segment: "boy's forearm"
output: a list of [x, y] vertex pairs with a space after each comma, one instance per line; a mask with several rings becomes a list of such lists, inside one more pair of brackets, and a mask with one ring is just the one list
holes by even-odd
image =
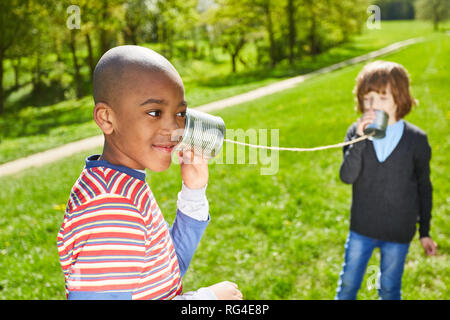
[[432, 203], [432, 186], [431, 182], [429, 178], [429, 168], [427, 171], [426, 168], [422, 174], [422, 178], [419, 178], [418, 185], [418, 192], [420, 204], [419, 229], [419, 233], [420, 237], [429, 237], [430, 223], [431, 219]]
[[431, 220], [432, 200], [432, 188], [431, 183], [427, 186], [419, 186], [420, 207], [419, 228], [419, 233], [420, 237], [429, 237], [430, 224]]
[[[353, 184], [358, 177], [361, 170], [362, 158], [362, 153], [366, 146], [367, 142], [368, 141], [364, 140], [344, 148], [344, 158], [340, 168], [340, 177], [343, 182], [349, 184]], [[357, 136], [348, 139], [347, 141], [356, 138]]]
[[206, 187], [199, 189], [189, 189], [183, 182], [182, 191], [178, 194], [177, 209], [177, 215], [175, 221], [170, 229], [170, 233], [173, 241], [180, 268], [180, 272], [183, 277], [188, 268], [192, 258], [210, 219], [209, 212], [209, 205], [206, 196]]
[[432, 186], [430, 178], [430, 170], [431, 148], [426, 137], [425, 137], [417, 142], [414, 156], [415, 164], [415, 170], [418, 186], [418, 192], [420, 204], [419, 229], [419, 234], [421, 238], [425, 237], [429, 237], [429, 233], [432, 207]]

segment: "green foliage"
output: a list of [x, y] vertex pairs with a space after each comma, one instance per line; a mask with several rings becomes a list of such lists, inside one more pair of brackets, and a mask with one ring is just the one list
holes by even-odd
[[[4, 63], [13, 67], [15, 81], [12, 87], [0, 81], [0, 114], [20, 107], [4, 108], [3, 104], [10, 95], [31, 83], [32, 88], [31, 95], [36, 106], [44, 103], [40, 100], [50, 95], [49, 83], [59, 90], [55, 96], [60, 100], [70, 97], [81, 98], [90, 92], [89, 83], [98, 59], [110, 48], [118, 45], [151, 43], [158, 45], [159, 52], [170, 59], [203, 58], [206, 51], [213, 52], [217, 46], [229, 54], [230, 71], [236, 72], [239, 65], [250, 72], [253, 66], [274, 66], [288, 59], [291, 64], [310, 55], [316, 55], [349, 40], [350, 36], [359, 31], [364, 21], [367, 0], [350, 1], [306, 0], [220, 0], [216, 1], [178, 0], [104, 0], [98, 1], [80, 0], [75, 3], [71, 1], [29, 0], [21, 1], [13, 0], [0, 3], [1, 29], [5, 31], [0, 36], [0, 79], [4, 80], [3, 67]], [[79, 10], [80, 29], [69, 29], [68, 24], [76, 14], [67, 9], [74, 4]], [[242, 56], [243, 49], [250, 44], [256, 48], [256, 54], [245, 61]]]
[[[312, 71], [380, 48], [395, 42], [414, 37], [425, 36], [429, 33], [430, 27], [426, 21], [403, 21], [401, 22], [383, 22], [380, 30], [365, 29], [362, 35], [355, 36], [353, 41], [333, 48], [312, 58], [306, 57], [300, 61], [294, 61], [293, 65], [286, 61], [280, 63], [274, 68], [249, 64], [257, 54], [257, 46], [250, 41], [241, 51], [241, 58], [246, 61], [250, 71], [245, 70], [245, 65], [238, 61], [239, 70], [235, 73], [229, 73], [229, 58], [227, 53], [216, 46], [210, 54], [207, 41], [198, 43], [196, 47], [205, 49], [203, 58], [199, 60], [193, 52], [188, 53], [188, 61], [183, 58], [171, 59], [183, 79], [187, 98], [190, 108], [249, 91], [278, 80]], [[76, 101], [74, 89], [70, 87], [71, 77], [62, 72], [62, 86], [73, 89], [64, 93], [62, 88], [43, 79], [45, 87], [53, 90], [43, 90], [46, 94], [38, 96], [29, 93], [32, 89], [31, 85], [24, 86], [9, 96], [6, 105], [7, 109], [12, 108], [15, 112], [6, 114], [0, 118], [0, 164], [9, 161], [100, 133], [92, 118], [93, 101], [91, 95]], [[64, 94], [67, 101], [59, 103], [41, 106], [37, 108], [32, 107], [40, 101], [58, 101], [57, 93]], [[173, 48], [187, 48], [186, 41], [176, 41]], [[6, 77], [10, 85], [14, 83], [12, 70]], [[160, 44], [144, 44], [155, 50], [160, 50]], [[80, 70], [84, 76], [89, 73], [88, 65]], [[58, 64], [56, 55], [52, 55], [52, 64]], [[33, 63], [25, 58], [21, 64]], [[23, 107], [27, 110], [22, 112]]]
[[[247, 299], [333, 299], [343, 259], [344, 245], [348, 230], [351, 187], [340, 182], [338, 175], [342, 154], [340, 148], [313, 153], [280, 152], [279, 172], [271, 176], [259, 175], [263, 165], [211, 163], [207, 194], [212, 218], [183, 280], [185, 292], [225, 280], [235, 281]], [[12, 176], [0, 178], [0, 299], [65, 299], [63, 274], [59, 265], [56, 243], [56, 236], [61, 224], [70, 189], [82, 170], [85, 157], [102, 151], [97, 149], [76, 155], [38, 169], [30, 169]], [[434, 153], [431, 163], [431, 178], [433, 185], [433, 216], [431, 224], [431, 235], [438, 244], [438, 257], [425, 257], [417, 237], [412, 242], [406, 262], [402, 288], [403, 299], [449, 299], [448, 283], [450, 274], [448, 264], [450, 251], [448, 197], [449, 191], [449, 140], [444, 138], [448, 135], [448, 96], [450, 39], [445, 35], [437, 34], [425, 41], [383, 58], [404, 64], [412, 77], [412, 94], [421, 102], [405, 120], [421, 127], [427, 134]], [[218, 112], [229, 128], [280, 129], [280, 146], [309, 147], [335, 143], [343, 140], [347, 128], [357, 118], [352, 91], [356, 76], [364, 64], [359, 64], [310, 79], [294, 88]], [[171, 224], [175, 216], [177, 194], [181, 185], [179, 166], [174, 163], [169, 170], [158, 173], [149, 171], [147, 180], [167, 221]], [[369, 273], [364, 279], [358, 299], [378, 299], [377, 292], [367, 286]], [[378, 266], [380, 261], [377, 250], [368, 266]], [[377, 43], [377, 37], [370, 33], [367, 38]], [[403, 33], [412, 29], [410, 23]]]
[[435, 30], [439, 30], [439, 24], [443, 21], [450, 18], [450, 1], [446, 0], [416, 0], [415, 5], [416, 9], [417, 17], [423, 19], [432, 20]]
[[378, 0], [373, 3], [381, 8], [381, 20], [405, 20], [414, 19], [415, 17], [414, 2], [417, 0]]

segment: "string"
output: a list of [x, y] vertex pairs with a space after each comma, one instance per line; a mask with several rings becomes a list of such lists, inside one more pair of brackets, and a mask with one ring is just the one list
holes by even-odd
[[223, 140], [229, 142], [239, 145], [248, 146], [248, 147], [264, 149], [276, 150], [285, 151], [292, 151], [297, 152], [314, 151], [323, 150], [333, 148], [337, 148], [345, 146], [356, 143], [357, 142], [362, 141], [372, 136], [372, 134], [368, 135], [367, 134], [365, 135], [360, 137], [353, 140], [332, 145], [322, 146], [310, 148], [301, 148], [279, 147], [255, 145], [241, 142], [227, 139]]

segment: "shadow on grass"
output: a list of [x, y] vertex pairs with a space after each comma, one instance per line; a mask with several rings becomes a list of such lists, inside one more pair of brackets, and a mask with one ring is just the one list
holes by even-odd
[[269, 78], [280, 79], [306, 74], [327, 66], [337, 63], [368, 53], [370, 51], [359, 48], [354, 45], [347, 44], [342, 47], [331, 48], [330, 50], [313, 57], [306, 56], [299, 60], [295, 61], [292, 65], [286, 60], [282, 61], [274, 67], [265, 66], [257, 69], [228, 74], [224, 76], [223, 75], [204, 78], [193, 83], [205, 87], [211, 87], [215, 88], [241, 85], [264, 80]]
[[[53, 80], [49, 82], [41, 82], [34, 85], [30, 82], [24, 83], [17, 87], [17, 86], [12, 87], [5, 90], [5, 96], [7, 97], [5, 105], [5, 114], [14, 114], [25, 108], [30, 106], [37, 107], [41, 107], [55, 104], [68, 99], [75, 99], [75, 84], [65, 84], [60, 81]], [[92, 88], [91, 79], [83, 79], [81, 84], [83, 95], [87, 95], [92, 93]]]

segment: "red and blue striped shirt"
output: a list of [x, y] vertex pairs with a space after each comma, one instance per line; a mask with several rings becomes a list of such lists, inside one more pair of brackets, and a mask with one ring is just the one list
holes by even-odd
[[98, 298], [112, 299], [116, 298], [131, 299], [171, 299], [182, 292], [181, 274], [175, 249], [166, 223], [150, 188], [145, 181], [145, 174], [125, 167], [111, 165], [103, 166], [98, 164], [105, 161], [95, 161], [92, 157], [87, 159], [86, 166], [71, 191], [62, 225], [58, 234], [57, 242], [61, 265], [64, 273], [68, 298], [87, 297], [91, 294]]

